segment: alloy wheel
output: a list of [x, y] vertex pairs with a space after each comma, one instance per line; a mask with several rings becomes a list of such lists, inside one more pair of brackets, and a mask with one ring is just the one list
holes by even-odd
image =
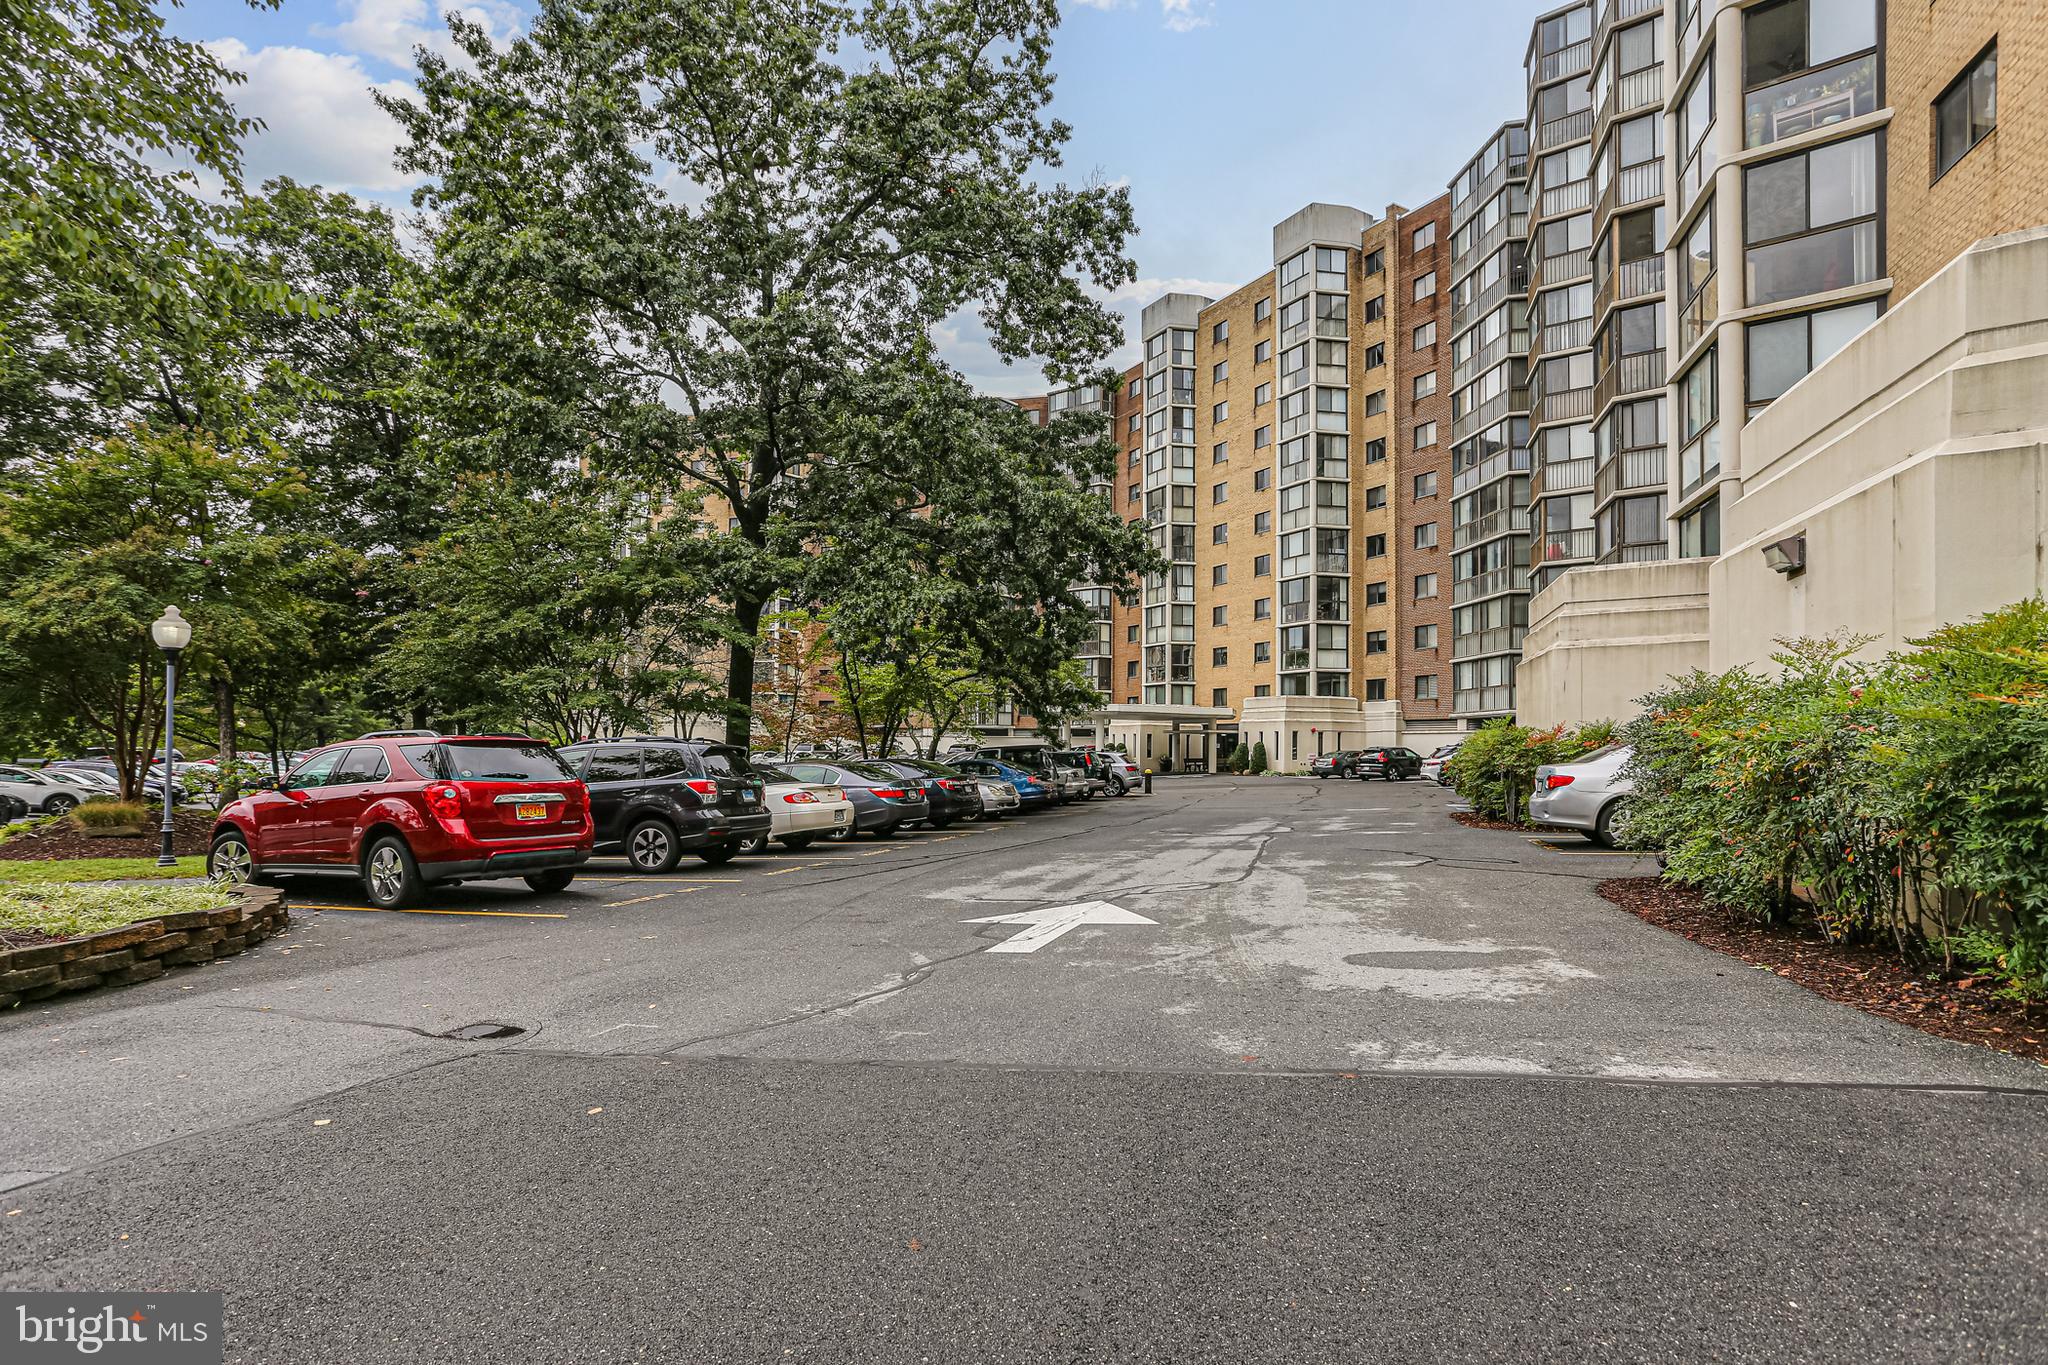
[[387, 843], [378, 847], [372, 854], [369, 863], [369, 881], [373, 899], [386, 903], [400, 895], [405, 879], [405, 871], [401, 855], [395, 847]]
[[228, 839], [214, 845], [209, 862], [209, 879], [231, 885], [239, 885], [249, 881], [252, 868], [252, 861], [247, 845], [238, 839]]
[[669, 857], [670, 839], [666, 832], [654, 825], [646, 825], [635, 832], [629, 852], [629, 860], [637, 867], [645, 868], [661, 866]]

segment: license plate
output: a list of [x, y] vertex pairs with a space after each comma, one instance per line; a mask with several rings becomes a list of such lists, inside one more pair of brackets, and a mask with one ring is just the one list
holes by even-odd
[[848, 820], [851, 811], [846, 809], [842, 809], [835, 812], [834, 820], [836, 825], [844, 825]]
[[515, 809], [515, 818], [522, 821], [535, 820], [543, 820], [547, 818], [548, 808], [545, 803], [523, 803], [517, 805]]

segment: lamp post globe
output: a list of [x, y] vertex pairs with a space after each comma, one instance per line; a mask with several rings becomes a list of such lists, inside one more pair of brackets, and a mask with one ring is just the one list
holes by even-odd
[[175, 776], [175, 691], [179, 656], [191, 640], [192, 628], [176, 605], [169, 605], [150, 627], [151, 639], [165, 656], [165, 721], [163, 759], [163, 809], [158, 867], [175, 867], [173, 811]]

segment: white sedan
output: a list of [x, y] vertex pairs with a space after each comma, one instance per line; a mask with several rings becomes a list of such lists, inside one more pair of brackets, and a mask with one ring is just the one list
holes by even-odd
[[765, 784], [763, 802], [772, 816], [769, 834], [753, 836], [740, 844], [740, 853], [765, 852], [770, 838], [791, 849], [803, 849], [817, 838], [850, 828], [854, 820], [854, 806], [841, 787], [830, 783], [801, 781], [780, 769], [757, 762], [752, 765], [753, 771]]

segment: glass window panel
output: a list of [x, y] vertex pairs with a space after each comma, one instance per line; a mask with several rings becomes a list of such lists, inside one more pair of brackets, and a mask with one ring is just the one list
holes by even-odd
[[1872, 301], [1850, 307], [1826, 310], [1812, 315], [1811, 352], [1811, 367], [1818, 368], [1878, 319], [1878, 304]]
[[1876, 43], [1876, 0], [1809, 0], [1809, 30], [1807, 64], [1817, 66], [1843, 56], [1874, 47]]
[[1804, 315], [1751, 325], [1747, 330], [1748, 350], [1748, 394], [1750, 403], [1768, 402], [1780, 396], [1809, 371], [1807, 331], [1808, 320]]
[[1745, 175], [1746, 219], [1746, 241], [1753, 243], [1802, 232], [1808, 225], [1806, 193], [1807, 165], [1804, 157], [1790, 158], [1749, 168]]
[[1814, 149], [1807, 157], [1810, 162], [1809, 223], [1815, 228], [1873, 214], [1877, 211], [1877, 165], [1875, 136], [1868, 136]]

